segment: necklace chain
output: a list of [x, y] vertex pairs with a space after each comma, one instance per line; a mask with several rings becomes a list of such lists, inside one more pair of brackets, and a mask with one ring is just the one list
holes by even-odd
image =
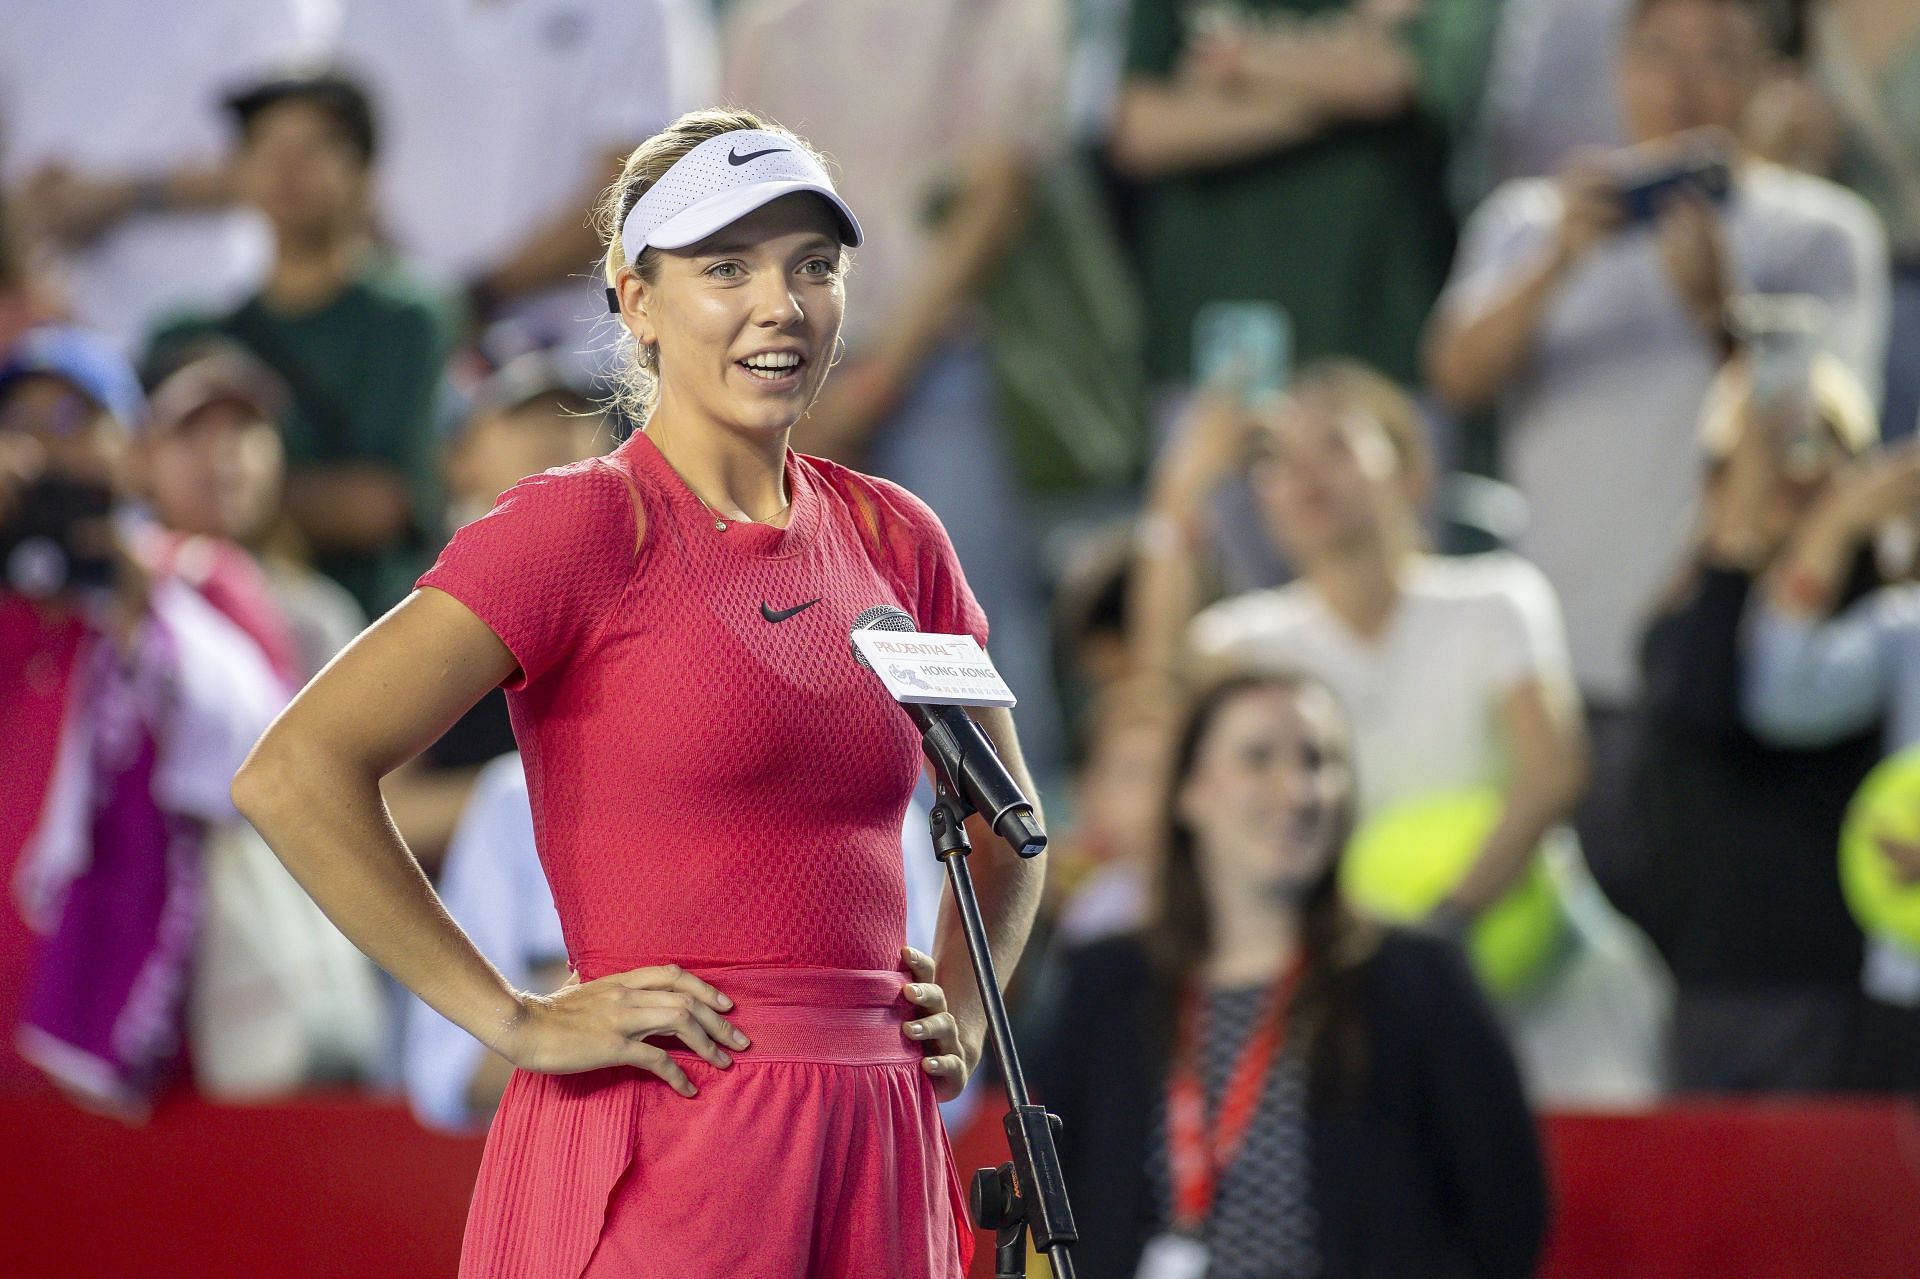
[[[729, 520], [721, 515], [687, 479], [662, 452], [661, 457], [679, 478], [683, 487], [694, 496], [713, 519], [716, 531], [726, 531], [729, 526]], [[792, 499], [789, 495], [789, 500], [767, 519], [776, 519], [792, 507]], [[731, 522], [766, 523], [766, 520], [757, 520], [743, 514]]]
[[[714, 526], [717, 531], [727, 531], [730, 522], [718, 512], [692, 485], [687, 484], [688, 489], [714, 519]], [[782, 507], [766, 520], [756, 520], [744, 514], [731, 522], [765, 523], [769, 520], [777, 518], [791, 507], [792, 503], [790, 498]]]

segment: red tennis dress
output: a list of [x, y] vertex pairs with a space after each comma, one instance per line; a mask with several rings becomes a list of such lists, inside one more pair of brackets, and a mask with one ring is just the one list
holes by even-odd
[[[681, 1048], [673, 1053], [700, 1091], [688, 1100], [645, 1071], [623, 1067], [563, 1076], [516, 1072], [491, 1127], [465, 1234], [462, 1279], [722, 1279], [959, 1279], [972, 1250], [962, 1194], [918, 1046], [904, 1036], [904, 888], [899, 831], [920, 761], [912, 724], [850, 655], [848, 633], [856, 614], [877, 603], [902, 607], [926, 630], [986, 637], [986, 624], [937, 517], [898, 485], [788, 452], [789, 526], [730, 523], [724, 531], [642, 432], [611, 454], [526, 479], [456, 537], [419, 584], [448, 592], [490, 625], [520, 663], [506, 689], [529, 786], [537, 842], [574, 968], [584, 981], [644, 965], [679, 962], [734, 999], [732, 1019], [753, 1041], [722, 1071]], [[635, 501], [646, 517], [643, 544], [635, 555]]]

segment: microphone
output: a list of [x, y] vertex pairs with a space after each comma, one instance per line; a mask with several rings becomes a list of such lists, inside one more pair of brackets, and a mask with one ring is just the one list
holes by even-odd
[[[925, 751], [954, 793], [983, 816], [994, 830], [1024, 857], [1034, 857], [1046, 847], [1048, 838], [1035, 817], [1032, 804], [1020, 790], [980, 726], [964, 708], [955, 705], [899, 702], [921, 731]], [[904, 610], [880, 604], [860, 612], [850, 629], [914, 633], [918, 628]], [[872, 669], [865, 655], [853, 645], [854, 658], [863, 668]]]

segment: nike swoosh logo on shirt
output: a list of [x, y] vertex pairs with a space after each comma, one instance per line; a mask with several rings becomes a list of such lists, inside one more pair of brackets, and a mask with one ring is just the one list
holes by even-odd
[[765, 621], [769, 623], [777, 623], [782, 622], [819, 603], [821, 599], [818, 598], [788, 609], [776, 611], [763, 601], [760, 606], [761, 613]]
[[766, 155], [786, 151], [786, 148], [771, 148], [740, 154], [730, 148], [728, 158], [730, 165], [739, 166]]

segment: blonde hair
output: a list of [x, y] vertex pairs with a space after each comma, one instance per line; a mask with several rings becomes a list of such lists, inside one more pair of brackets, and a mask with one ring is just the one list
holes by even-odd
[[1432, 456], [1418, 407], [1405, 390], [1386, 376], [1355, 360], [1332, 357], [1311, 361], [1295, 373], [1294, 390], [1321, 390], [1331, 393], [1340, 403], [1363, 412], [1380, 427], [1394, 453], [1401, 474], [1422, 479], [1429, 477], [1433, 466]]
[[[1411, 549], [1422, 549], [1428, 543], [1421, 516], [1433, 478], [1433, 457], [1419, 408], [1411, 396], [1394, 381], [1357, 360], [1325, 356], [1306, 363], [1295, 372], [1288, 393], [1294, 397], [1317, 393], [1332, 400], [1340, 414], [1355, 414], [1378, 428], [1391, 455], [1394, 481], [1408, 490], [1404, 518], [1397, 519], [1395, 533]], [[1263, 445], [1271, 449], [1275, 424], [1268, 421]]]
[[[1859, 456], [1879, 442], [1879, 424], [1869, 396], [1858, 376], [1833, 354], [1825, 351], [1815, 353], [1809, 369], [1810, 396], [1815, 414], [1848, 456]], [[1709, 466], [1721, 464], [1732, 452], [1749, 409], [1752, 391], [1750, 363], [1737, 359], [1726, 364], [1710, 385], [1700, 413], [1700, 440]]]
[[[673, 165], [700, 144], [730, 132], [749, 130], [772, 132], [793, 140], [795, 147], [826, 167], [826, 160], [805, 141], [772, 120], [745, 109], [711, 108], [688, 112], [635, 148], [624, 161], [620, 175], [601, 195], [592, 221], [606, 247], [602, 266], [607, 285], [617, 287], [620, 272], [628, 267], [622, 236], [622, 225], [635, 204]], [[613, 387], [610, 407], [639, 424], [651, 410], [657, 390], [657, 352], [643, 350], [623, 325], [615, 336], [615, 356], [609, 376]], [[650, 247], [642, 249], [631, 269], [649, 285], [658, 279], [659, 253]]]

